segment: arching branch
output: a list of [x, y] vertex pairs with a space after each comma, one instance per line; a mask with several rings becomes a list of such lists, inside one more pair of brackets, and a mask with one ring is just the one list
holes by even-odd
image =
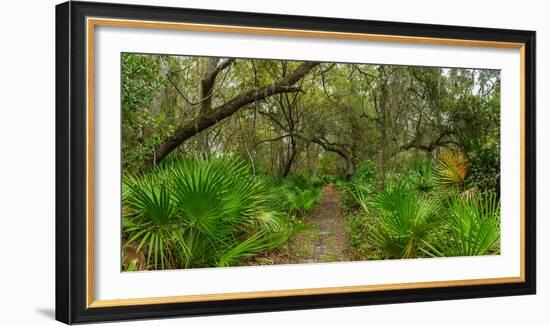
[[[229, 100], [225, 103], [215, 108], [206, 111], [202, 111], [196, 118], [178, 127], [168, 138], [164, 140], [159, 148], [154, 153], [152, 157], [148, 157], [145, 161], [145, 166], [149, 166], [153, 164], [157, 164], [161, 161], [171, 152], [183, 142], [204, 130], [215, 125], [221, 121], [237, 112], [247, 105], [266, 98], [275, 94], [300, 91], [300, 89], [293, 86], [296, 83], [312, 69], [320, 63], [314, 62], [305, 62], [290, 74], [266, 86], [252, 89], [236, 96]], [[216, 67], [221, 68], [224, 64], [219, 63]]]

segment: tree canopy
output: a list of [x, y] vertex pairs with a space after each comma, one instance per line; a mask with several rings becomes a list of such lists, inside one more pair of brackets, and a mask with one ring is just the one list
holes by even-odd
[[223, 153], [237, 155], [247, 160], [258, 169], [283, 176], [293, 172], [323, 173], [353, 175], [358, 163], [370, 159], [384, 169], [394, 168], [406, 160], [431, 155], [445, 146], [467, 150], [490, 148], [494, 153], [499, 151], [500, 72], [495, 70], [309, 62], [229, 58], [147, 55], [126, 53], [122, 55], [123, 83], [123, 167], [132, 171], [150, 168], [172, 153], [209, 156]]

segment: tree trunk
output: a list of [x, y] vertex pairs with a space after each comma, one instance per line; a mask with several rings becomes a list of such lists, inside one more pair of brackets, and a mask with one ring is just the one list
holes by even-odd
[[291, 136], [290, 139], [291, 144], [290, 147], [290, 154], [283, 171], [283, 175], [285, 178], [289, 174], [291, 170], [296, 157], [297, 152], [296, 147], [296, 143], [294, 137]]
[[355, 166], [351, 158], [349, 157], [345, 157], [346, 163], [346, 180], [349, 180], [355, 173]]

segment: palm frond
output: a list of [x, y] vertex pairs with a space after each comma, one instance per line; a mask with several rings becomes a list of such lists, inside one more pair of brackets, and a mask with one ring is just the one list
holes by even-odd
[[[217, 266], [220, 261], [233, 262], [238, 252], [252, 253], [266, 246], [268, 235], [280, 239], [280, 234], [289, 233], [285, 216], [277, 203], [280, 195], [276, 189], [264, 179], [255, 177], [247, 164], [235, 158], [222, 157], [216, 158], [172, 159], [161, 167], [145, 175], [126, 178], [123, 207], [127, 213], [125, 227], [126, 239], [145, 249], [148, 266], [155, 269], [162, 268], [179, 268]], [[255, 234], [267, 234], [257, 238]]]
[[493, 192], [480, 193], [476, 192], [469, 197], [464, 198], [459, 195], [455, 195], [450, 201], [448, 214], [449, 220], [449, 232], [441, 235], [426, 252], [433, 256], [473, 256], [499, 253], [500, 233], [500, 202], [497, 195]]
[[373, 207], [377, 214], [377, 220], [370, 233], [369, 239], [373, 245], [384, 252], [388, 257], [399, 258], [411, 258], [419, 256], [422, 252], [423, 242], [430, 237], [431, 233], [440, 223], [437, 217], [438, 202], [434, 199], [418, 196], [406, 183], [402, 182], [391, 186], [380, 194], [373, 203]]
[[457, 186], [462, 186], [467, 176], [468, 171], [467, 166], [467, 161], [464, 155], [461, 151], [447, 149], [442, 151], [435, 163], [433, 168], [439, 179], [440, 183], [444, 185]]

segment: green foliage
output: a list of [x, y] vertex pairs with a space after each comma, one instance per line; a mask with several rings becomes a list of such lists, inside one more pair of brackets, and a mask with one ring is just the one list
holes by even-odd
[[426, 251], [429, 255], [436, 256], [470, 256], [485, 255], [499, 252], [500, 232], [500, 204], [498, 198], [494, 192], [489, 192], [485, 193], [478, 193], [470, 198], [465, 199], [455, 195], [450, 201], [448, 212], [448, 219], [447, 232], [439, 232], [439, 238], [430, 243], [426, 243], [427, 246]]
[[315, 184], [316, 187], [320, 187], [324, 185], [331, 184], [335, 182], [335, 176], [327, 174], [321, 174], [317, 176]]
[[408, 171], [407, 177], [407, 181], [411, 183], [416, 190], [421, 193], [429, 193], [437, 187], [437, 178], [434, 172], [433, 166], [430, 161], [423, 161], [417, 163], [412, 169]]
[[288, 205], [288, 210], [292, 213], [290, 214], [305, 215], [311, 213], [315, 207], [322, 199], [322, 195], [319, 189], [315, 188], [307, 189], [296, 188], [292, 190], [288, 190], [285, 194]]
[[324, 175], [320, 176], [314, 176], [309, 173], [305, 172], [300, 174], [295, 174], [289, 175], [281, 180], [284, 186], [290, 189], [297, 189], [304, 190], [314, 188], [319, 189], [332, 179], [328, 176]]
[[465, 190], [449, 190], [447, 184], [434, 181], [435, 177], [428, 171], [428, 163], [419, 165], [407, 173], [408, 177], [399, 182], [388, 184], [383, 192], [377, 194], [366, 183], [350, 182], [347, 186], [348, 192], [362, 210], [348, 212], [347, 225], [352, 250], [364, 259], [410, 258], [432, 256], [469, 256], [494, 254], [499, 252], [500, 231], [500, 205], [498, 195], [491, 191], [482, 193], [476, 186]]
[[[159, 76], [159, 62], [157, 58], [153, 56], [148, 56], [136, 54], [124, 53], [121, 55], [122, 65], [122, 101], [123, 117], [131, 116], [141, 110], [148, 109], [155, 97], [155, 93], [165, 82], [163, 78]], [[131, 123], [136, 121], [127, 121]]]
[[145, 156], [151, 153], [161, 140], [169, 134], [173, 128], [165, 125], [165, 114], [161, 112], [154, 112], [151, 108], [161, 88], [165, 83], [165, 79], [160, 74], [160, 58], [156, 56], [123, 53], [121, 57], [122, 65], [122, 122], [123, 126], [122, 133], [123, 140], [122, 145], [122, 157], [123, 167], [132, 171], [140, 167]]
[[132, 219], [123, 218], [123, 228], [128, 237], [127, 243], [131, 243], [135, 241], [138, 245], [138, 250], [145, 249], [147, 265], [164, 268], [173, 264], [174, 260], [172, 240], [180, 237], [176, 229], [177, 221], [170, 195], [164, 182], [160, 179], [156, 178], [155, 174], [142, 177], [126, 177], [123, 182], [123, 211], [132, 216]]
[[373, 224], [374, 220], [370, 216], [370, 215], [363, 211], [353, 211], [346, 215], [346, 232], [348, 236], [349, 246], [354, 256], [358, 259], [370, 258], [372, 254], [373, 248], [366, 240], [371, 230], [374, 226]]
[[362, 162], [358, 165], [354, 174], [352, 178], [353, 181], [356, 181], [366, 183], [371, 183], [375, 180], [376, 174], [376, 167], [373, 161], [368, 160]]
[[484, 191], [493, 190], [499, 192], [501, 190], [497, 188], [500, 186], [500, 151], [498, 146], [491, 146], [493, 147], [482, 148], [468, 153], [469, 169], [469, 175], [468, 182], [471, 187], [476, 187]]
[[293, 189], [297, 189], [304, 190], [309, 188], [310, 186], [310, 181], [305, 173], [300, 175], [290, 175], [283, 179], [282, 184], [283, 182], [284, 188], [285, 187], [292, 190]]
[[375, 225], [370, 234], [369, 239], [375, 247], [383, 251], [386, 257], [395, 258], [409, 258], [418, 257], [423, 247], [425, 242], [429, 241], [431, 234], [441, 223], [438, 217], [438, 205], [437, 201], [431, 198], [419, 196], [406, 183], [399, 183], [389, 187], [378, 195], [372, 205], [375, 210], [377, 218]]
[[322, 195], [320, 189], [323, 183], [321, 179], [311, 177], [309, 174], [305, 173], [304, 174], [287, 176], [282, 182], [284, 189], [284, 194], [286, 205], [285, 205], [288, 212], [292, 215], [303, 216], [311, 213], [315, 207], [322, 199]]
[[149, 268], [184, 268], [218, 266], [228, 266], [239, 260], [261, 251], [279, 246], [287, 240], [289, 229], [284, 213], [274, 205], [280, 194], [263, 179], [254, 177], [250, 172], [250, 167], [239, 160], [227, 158], [197, 159], [192, 160], [180, 158], [167, 163], [150, 174], [134, 177], [125, 177], [123, 207], [125, 214], [123, 227], [128, 243], [137, 242], [140, 248], [144, 245], [148, 247], [147, 264]]
[[282, 203], [291, 216], [302, 216], [312, 213], [316, 205], [323, 199], [323, 195], [321, 193], [321, 188], [325, 183], [326, 179], [322, 177], [313, 177], [308, 172], [296, 175], [290, 175], [282, 179], [278, 180], [284, 190], [284, 203]]
[[346, 182], [346, 177], [343, 175], [338, 175], [337, 177], [336, 175], [334, 182], [337, 187], [342, 188], [346, 185], [347, 181]]
[[138, 270], [137, 265], [135, 262], [131, 262], [127, 267], [125, 271], [128, 272], [136, 271]]
[[377, 177], [375, 164], [371, 161], [364, 161], [356, 169], [356, 171], [349, 182], [346, 182], [345, 179], [341, 179], [337, 185], [343, 190], [342, 204], [345, 211], [360, 207], [367, 212], [369, 206], [368, 201], [370, 197], [376, 189]]
[[348, 208], [354, 207], [354, 203], [358, 204], [363, 210], [368, 211], [369, 209], [369, 204], [368, 202], [370, 197], [374, 192], [374, 188], [373, 184], [365, 181], [357, 180], [352, 180], [344, 186], [346, 196], [344, 198], [344, 205]]

